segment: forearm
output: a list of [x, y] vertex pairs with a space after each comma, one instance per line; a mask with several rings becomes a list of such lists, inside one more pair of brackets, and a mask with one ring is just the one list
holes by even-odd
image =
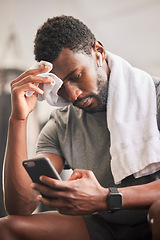
[[[34, 109], [37, 103], [37, 94], [43, 94], [43, 91], [36, 85], [33, 83], [38, 83], [38, 85], [42, 83], [51, 83], [53, 78], [36, 76], [41, 73], [49, 70], [48, 66], [43, 65], [36, 69], [32, 69], [25, 72], [11, 82], [12, 111], [11, 118], [10, 116], [9, 123], [8, 140], [7, 145], [4, 164], [4, 190], [5, 202], [6, 208], [9, 214], [17, 214], [26, 215], [31, 214], [37, 205], [36, 194], [31, 188], [31, 181], [25, 170], [22, 165], [22, 161], [27, 158], [27, 136], [26, 138], [27, 119], [29, 115]], [[32, 96], [26, 98], [26, 92], [30, 90], [34, 92]]]
[[35, 208], [37, 204], [35, 197], [32, 192], [30, 185], [31, 185], [31, 181], [22, 166], [22, 161], [27, 158], [27, 151], [26, 134], [27, 120], [17, 120], [10, 116], [9, 123], [8, 140], [7, 144], [5, 157], [4, 164], [4, 189], [5, 203], [6, 209], [9, 214], [19, 214], [23, 215], [30, 214]]
[[[130, 186], [121, 188], [118, 188], [118, 190], [122, 195], [122, 209], [146, 209], [150, 207], [154, 202], [160, 199], [160, 179], [155, 181], [154, 181], [147, 184], [138, 185], [134, 186]], [[109, 210], [108, 198], [109, 194], [109, 190], [108, 188], [104, 188], [104, 190], [102, 193], [102, 201], [98, 201], [97, 207], [98, 206], [102, 206], [102, 208], [101, 210], [104, 211]], [[105, 204], [104, 198], [106, 199], [106, 203], [108, 204]], [[99, 212], [99, 209], [97, 209], [98, 210]]]
[[123, 197], [123, 207], [124, 209], [128, 208], [126, 209], [132, 208], [130, 209], [137, 208], [143, 208], [148, 207], [154, 202], [159, 199], [160, 199], [160, 180], [158, 180], [147, 184], [135, 186], [133, 186], [122, 188], [117, 189], [122, 193]]
[[[57, 208], [60, 213], [74, 215], [84, 215], [91, 214], [95, 212], [104, 211], [109, 211], [108, 196], [110, 192], [108, 188], [105, 188], [100, 185], [92, 171], [88, 170], [77, 169], [73, 171], [73, 172], [68, 181], [58, 181], [54, 179], [45, 176], [41, 177], [41, 182], [45, 185], [39, 184], [34, 184], [33, 188], [39, 192], [52, 198], [57, 198], [57, 201], [52, 201], [40, 196], [37, 198], [46, 205], [53, 208]], [[147, 184], [135, 186], [131, 186], [123, 188], [118, 188], [119, 192], [122, 193], [123, 204], [122, 209], [134, 209], [147, 208], [155, 201], [160, 198], [160, 180], [158, 180]]]

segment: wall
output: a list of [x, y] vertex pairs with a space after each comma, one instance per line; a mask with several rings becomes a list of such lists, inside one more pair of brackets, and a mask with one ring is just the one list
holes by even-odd
[[10, 29], [10, 25], [14, 24], [19, 38], [20, 46], [19, 46], [25, 56], [27, 66], [31, 66], [34, 62], [33, 49], [33, 41], [37, 28], [49, 17], [64, 14], [73, 16], [79, 18], [87, 24], [93, 31], [97, 37], [97, 39], [101, 41], [108, 50], [123, 57], [135, 66], [143, 69], [154, 75], [160, 75], [160, 71], [159, 67], [160, 63], [160, 52], [159, 48], [160, 36], [160, 1], [158, 0], [108, 0], [100, 0], [98, 1], [92, 0], [26, 0], [28, 1], [21, 0], [0, 0], [0, 18], [1, 22], [0, 29], [0, 62], [5, 43]]

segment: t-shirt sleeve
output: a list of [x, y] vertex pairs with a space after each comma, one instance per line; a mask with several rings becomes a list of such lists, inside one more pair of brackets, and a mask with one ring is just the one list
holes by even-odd
[[63, 155], [60, 148], [57, 131], [57, 126], [56, 122], [54, 118], [51, 118], [46, 124], [41, 131], [38, 138], [36, 149], [36, 153], [51, 153], [59, 155], [63, 157]]

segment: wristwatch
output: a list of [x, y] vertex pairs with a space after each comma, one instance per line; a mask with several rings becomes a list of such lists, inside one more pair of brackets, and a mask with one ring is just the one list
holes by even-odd
[[110, 191], [107, 198], [108, 202], [108, 208], [109, 212], [113, 213], [121, 209], [122, 207], [122, 194], [118, 192], [120, 191], [117, 190], [117, 188], [109, 188], [109, 192]]

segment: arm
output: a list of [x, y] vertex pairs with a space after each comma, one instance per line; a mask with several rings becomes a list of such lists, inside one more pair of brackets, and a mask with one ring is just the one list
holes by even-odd
[[123, 195], [123, 207], [126, 208], [147, 208], [154, 202], [159, 199], [160, 199], [160, 180], [156, 180], [147, 184], [140, 185], [123, 188], [119, 188], [119, 190]]
[[[43, 91], [38, 87], [33, 84], [34, 82], [43, 83], [51, 83], [51, 78], [44, 78], [36, 76], [39, 73], [49, 70], [43, 66], [37, 69], [33, 69], [26, 72], [19, 76], [16, 80], [12, 81], [11, 85], [12, 103], [12, 112], [9, 121], [8, 138], [5, 156], [4, 165], [4, 193], [6, 210], [7, 210], [9, 214], [19, 214], [24, 215], [31, 214], [36, 207], [38, 203], [36, 199], [36, 193], [30, 188], [31, 181], [22, 166], [22, 161], [27, 158], [27, 144], [26, 137], [27, 120], [28, 116], [32, 111], [35, 107], [37, 102], [37, 94], [43, 94]], [[32, 90], [36, 92], [29, 98], [26, 97], [25, 94], [27, 90]]]
[[[104, 211], [108, 210], [107, 198], [109, 191], [107, 188], [103, 188], [98, 182], [93, 173], [93, 172], [86, 170], [75, 170], [69, 181], [59, 181], [46, 177], [45, 176], [41, 177], [41, 181], [49, 186], [49, 188], [45, 186], [41, 186], [33, 183], [33, 188], [47, 195], [60, 198], [57, 200], [49, 200], [38, 196], [38, 199], [48, 206], [57, 208], [61, 213], [65, 214], [78, 215], [89, 214], [100, 211]], [[160, 198], [160, 180], [157, 180], [148, 184], [123, 188], [118, 189], [123, 195], [123, 209], [147, 208], [155, 201]]]

